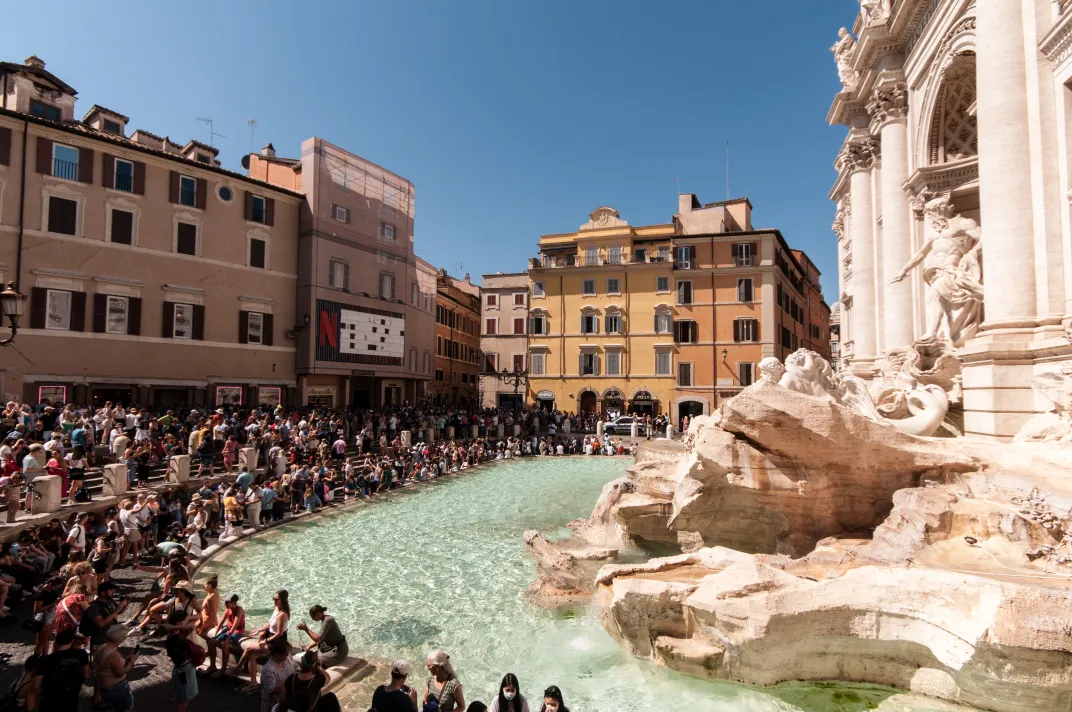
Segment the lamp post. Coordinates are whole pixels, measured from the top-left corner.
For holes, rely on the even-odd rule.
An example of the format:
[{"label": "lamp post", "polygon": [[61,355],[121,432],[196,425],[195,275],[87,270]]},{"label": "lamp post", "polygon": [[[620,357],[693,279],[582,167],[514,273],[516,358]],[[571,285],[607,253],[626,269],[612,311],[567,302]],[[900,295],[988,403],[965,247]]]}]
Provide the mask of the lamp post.
[{"label": "lamp post", "polygon": [[16,290],[14,282],[9,282],[6,289],[0,292],[0,311],[9,323],[11,334],[8,338],[0,341],[0,346],[6,346],[14,340],[18,329],[18,322],[20,318],[24,314],[27,297]]},{"label": "lamp post", "polygon": [[501,373],[502,380],[508,385],[512,385],[514,389],[514,400],[516,405],[516,398],[518,394],[518,389],[523,383],[527,389],[528,383],[528,372],[524,370],[519,372],[509,372],[505,367]]}]

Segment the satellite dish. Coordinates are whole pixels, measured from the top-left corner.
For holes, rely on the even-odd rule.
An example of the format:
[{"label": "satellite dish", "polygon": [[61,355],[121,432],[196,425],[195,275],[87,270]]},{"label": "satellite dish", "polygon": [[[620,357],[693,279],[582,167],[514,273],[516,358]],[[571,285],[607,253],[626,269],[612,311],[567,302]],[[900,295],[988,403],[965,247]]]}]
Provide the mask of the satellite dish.
[{"label": "satellite dish", "polygon": [[242,156],[241,163],[242,167],[247,170],[250,168],[250,159],[248,154]]}]

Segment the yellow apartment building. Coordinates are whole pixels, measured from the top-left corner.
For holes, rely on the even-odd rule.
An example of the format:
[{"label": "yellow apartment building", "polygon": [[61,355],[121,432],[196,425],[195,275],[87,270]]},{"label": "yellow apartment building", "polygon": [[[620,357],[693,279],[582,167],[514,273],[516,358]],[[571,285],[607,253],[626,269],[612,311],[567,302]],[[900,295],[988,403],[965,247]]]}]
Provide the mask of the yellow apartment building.
[{"label": "yellow apartment building", "polygon": [[750,203],[746,198],[702,205],[693,194],[683,194],[671,223],[646,226],[630,226],[613,207],[598,207],[576,232],[541,235],[538,257],[530,259],[529,398],[541,407],[581,413],[670,415],[676,424],[685,415],[705,414],[758,378],[758,363],[766,356],[782,357],[803,346],[829,357],[829,309],[822,300],[817,270],[802,252],[791,250],[778,230],[752,228]]}]

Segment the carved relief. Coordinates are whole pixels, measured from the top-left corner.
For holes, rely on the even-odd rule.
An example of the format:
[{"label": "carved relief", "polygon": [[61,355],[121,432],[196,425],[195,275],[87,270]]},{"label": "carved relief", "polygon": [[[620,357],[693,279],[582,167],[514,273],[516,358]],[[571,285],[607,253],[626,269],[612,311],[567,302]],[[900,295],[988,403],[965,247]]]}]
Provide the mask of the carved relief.
[{"label": "carved relief", "polygon": [[861,0],[861,11],[865,25],[876,24],[884,22],[890,17],[892,7],[892,0]]},{"label": "carved relief", "polygon": [[629,226],[627,222],[619,217],[619,212],[613,208],[604,206],[596,209],[589,216],[590,218],[588,222],[580,226],[579,230],[584,230],[601,229],[611,227]]},{"label": "carved relief", "polygon": [[856,47],[856,41],[845,27],[841,27],[838,33],[839,39],[830,49],[834,56],[840,81],[844,89],[851,91],[855,86],[858,80],[858,73],[853,69],[852,64]]},{"label": "carved relief", "polygon": [[879,151],[879,142],[870,136],[863,136],[846,143],[838,160],[838,169],[853,172],[857,170],[865,170],[871,168],[874,164]]}]

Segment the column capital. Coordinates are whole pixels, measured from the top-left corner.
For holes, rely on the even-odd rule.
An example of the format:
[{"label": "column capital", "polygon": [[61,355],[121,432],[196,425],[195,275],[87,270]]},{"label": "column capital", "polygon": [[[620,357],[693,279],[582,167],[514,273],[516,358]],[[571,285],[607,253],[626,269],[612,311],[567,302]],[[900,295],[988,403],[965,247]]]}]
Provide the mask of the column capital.
[{"label": "column capital", "polygon": [[874,165],[880,149],[878,140],[868,135],[862,135],[855,137],[851,137],[844,146],[837,162],[839,171],[845,169],[849,174],[862,170],[870,170]]},{"label": "column capital", "polygon": [[880,130],[885,124],[896,121],[903,121],[907,120],[908,104],[908,94],[906,85],[902,82],[875,89],[867,107],[868,112],[872,117],[872,130]]}]

